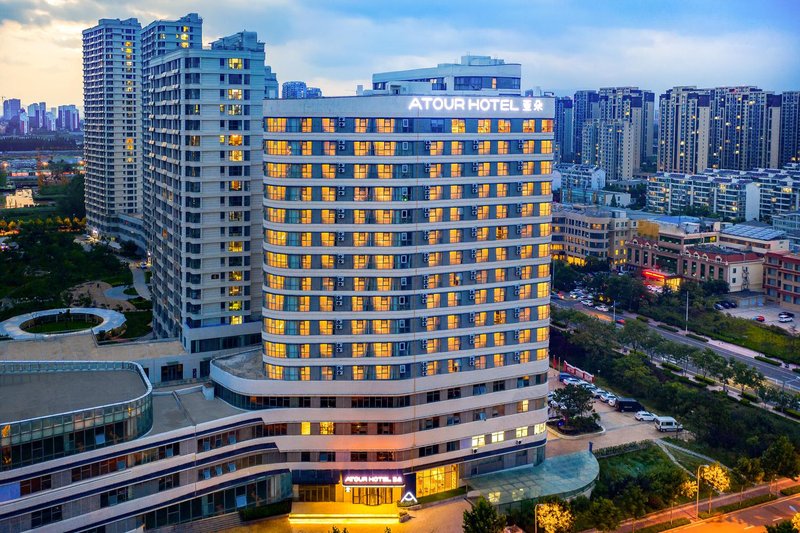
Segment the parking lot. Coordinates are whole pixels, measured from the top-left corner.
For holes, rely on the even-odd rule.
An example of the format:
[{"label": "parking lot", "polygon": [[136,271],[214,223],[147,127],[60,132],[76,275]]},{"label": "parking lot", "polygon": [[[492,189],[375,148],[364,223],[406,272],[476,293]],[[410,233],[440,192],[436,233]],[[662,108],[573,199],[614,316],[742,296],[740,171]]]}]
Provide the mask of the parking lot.
[{"label": "parking lot", "polygon": [[765,306],[744,308],[740,307],[732,309],[727,309],[721,312],[727,313],[731,316],[748,319],[753,319],[757,316],[764,316],[765,320],[762,324],[770,325],[774,325],[785,329],[794,334],[798,334],[797,324],[798,316],[791,322],[781,323],[778,319],[778,314],[786,310],[776,305],[763,305]]},{"label": "parking lot", "polygon": [[[551,431],[548,434],[547,455],[551,456],[567,454],[587,449],[591,440],[595,449],[599,449],[644,440],[662,438],[666,436],[674,436],[676,433],[662,433],[656,430],[653,422],[641,422],[634,419],[635,412],[619,412],[605,403],[595,400],[594,409],[600,416],[600,425],[606,430],[603,434],[587,435],[575,438],[563,438]],[[558,372],[551,369],[549,373],[550,391],[564,386],[558,379]],[[669,415],[669,413],[656,413],[660,415]]]}]

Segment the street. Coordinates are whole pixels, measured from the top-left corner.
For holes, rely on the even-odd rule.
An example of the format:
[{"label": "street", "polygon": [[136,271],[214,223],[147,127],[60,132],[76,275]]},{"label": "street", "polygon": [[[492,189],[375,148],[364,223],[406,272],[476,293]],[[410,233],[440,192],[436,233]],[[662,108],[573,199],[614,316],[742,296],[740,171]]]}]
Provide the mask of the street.
[{"label": "street", "polygon": [[[752,352],[744,347],[739,350],[733,345],[719,346],[716,341],[706,343],[692,339],[678,333],[670,332],[657,327],[652,321],[647,324],[649,328],[668,340],[685,344],[702,349],[709,348],[727,358],[733,358],[757,369],[774,382],[778,384],[785,383],[787,388],[800,392],[800,375],[786,368],[778,367],[756,360],[745,352]],[[612,314],[600,312],[593,308],[589,308],[583,305],[578,300],[550,298],[553,304],[563,308],[573,309],[606,321],[612,321]],[[616,312],[616,318],[635,319],[636,315],[628,313]],[[694,368],[689,364],[689,369]]]},{"label": "street", "polygon": [[749,508],[704,522],[693,524],[678,528],[672,531],[690,531],[706,533],[724,533],[746,531],[754,533],[762,533],[764,525],[773,525],[781,521],[789,519],[800,509],[800,495],[792,498]]}]

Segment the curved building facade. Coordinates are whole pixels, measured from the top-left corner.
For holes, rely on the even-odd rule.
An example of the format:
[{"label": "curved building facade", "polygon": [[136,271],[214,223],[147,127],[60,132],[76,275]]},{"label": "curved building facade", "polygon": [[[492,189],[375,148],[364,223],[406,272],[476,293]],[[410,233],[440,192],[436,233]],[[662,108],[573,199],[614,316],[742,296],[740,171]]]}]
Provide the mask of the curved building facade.
[{"label": "curved building facade", "polygon": [[[553,102],[548,98],[375,95],[377,96],[265,102],[265,141],[263,364],[260,376],[239,374],[233,364],[215,378],[219,396],[246,410],[285,406],[290,426],[282,449],[297,451],[301,463],[294,475],[297,486],[317,482],[347,487],[348,473],[391,472],[399,482],[394,491],[414,489],[419,496],[457,487],[463,477],[539,461],[544,458],[549,328],[552,132]],[[396,502],[398,494],[376,489],[364,497]],[[331,485],[331,498],[357,501],[356,490],[349,496]]]}]

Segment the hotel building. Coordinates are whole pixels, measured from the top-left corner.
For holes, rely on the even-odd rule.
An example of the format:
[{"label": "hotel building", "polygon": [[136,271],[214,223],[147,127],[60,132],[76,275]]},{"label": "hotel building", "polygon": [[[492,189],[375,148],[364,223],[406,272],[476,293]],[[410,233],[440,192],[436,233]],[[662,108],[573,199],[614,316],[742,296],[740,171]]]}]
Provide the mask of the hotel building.
[{"label": "hotel building", "polygon": [[149,244],[153,255],[152,281],[154,332],[158,338],[179,337],[186,350],[192,353],[234,348],[258,342],[261,299],[260,287],[262,166],[261,131],[264,82],[264,46],[252,32],[242,32],[214,41],[209,49],[182,48],[150,60],[149,76],[152,131],[148,148],[152,179],[152,239]]},{"label": "hotel building", "polygon": [[[463,478],[509,467],[540,463],[544,458],[549,324],[552,133],[553,98],[433,95],[414,96],[382,95],[265,102],[265,145],[263,361],[221,360],[210,369],[220,397],[241,408],[258,409],[280,399],[287,420],[300,421],[289,445],[300,457],[292,475],[301,499],[374,504],[398,501],[402,489],[420,496],[457,488]],[[379,472],[389,473],[386,485],[350,487],[347,482]]]}]

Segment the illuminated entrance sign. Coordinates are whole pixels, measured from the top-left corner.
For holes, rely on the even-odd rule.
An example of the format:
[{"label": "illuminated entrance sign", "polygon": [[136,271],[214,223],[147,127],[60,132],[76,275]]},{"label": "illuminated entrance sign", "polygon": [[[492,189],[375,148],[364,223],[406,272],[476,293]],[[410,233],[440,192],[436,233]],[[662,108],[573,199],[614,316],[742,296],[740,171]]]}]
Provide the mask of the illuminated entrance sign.
[{"label": "illuminated entrance sign", "polygon": [[362,472],[345,472],[342,479],[342,485],[346,487],[383,487],[404,486],[405,482],[402,474],[389,472],[360,471]]},{"label": "illuminated entrance sign", "polygon": [[542,100],[525,98],[526,99],[494,97],[452,97],[422,96],[412,98],[408,106],[408,111],[453,111],[518,112],[522,111],[529,112],[540,112],[544,110],[544,104]]},{"label": "illuminated entrance sign", "polygon": [[400,503],[409,504],[417,504],[418,502],[417,498],[409,491],[401,498]]}]

